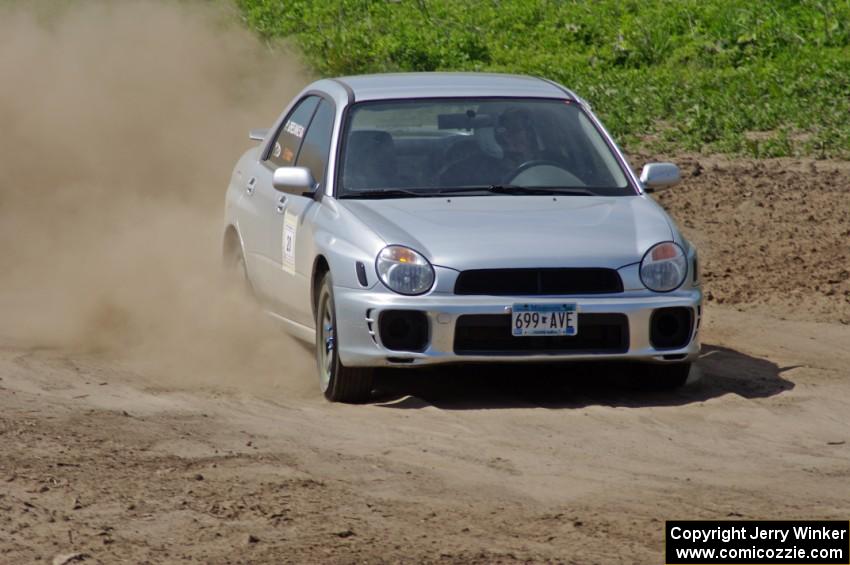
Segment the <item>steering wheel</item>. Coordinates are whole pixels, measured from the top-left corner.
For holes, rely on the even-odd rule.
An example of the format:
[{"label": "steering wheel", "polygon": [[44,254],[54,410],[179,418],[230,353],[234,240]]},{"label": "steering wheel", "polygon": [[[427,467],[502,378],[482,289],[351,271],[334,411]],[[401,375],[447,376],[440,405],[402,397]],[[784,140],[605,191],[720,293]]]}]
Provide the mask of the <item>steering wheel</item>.
[{"label": "steering wheel", "polygon": [[562,172],[564,179],[564,184],[571,186],[584,186],[585,183],[561,164],[552,160],[537,159],[524,162],[503,177],[503,184],[512,184],[520,175],[529,170],[538,167],[549,167],[557,169]]}]

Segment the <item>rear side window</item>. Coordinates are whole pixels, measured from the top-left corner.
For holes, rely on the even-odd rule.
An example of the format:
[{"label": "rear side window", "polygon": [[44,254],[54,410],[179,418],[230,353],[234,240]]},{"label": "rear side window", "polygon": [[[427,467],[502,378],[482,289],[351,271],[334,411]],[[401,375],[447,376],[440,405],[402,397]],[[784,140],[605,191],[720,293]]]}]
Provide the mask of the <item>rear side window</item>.
[{"label": "rear side window", "polygon": [[271,150],[268,161],[276,167],[289,166],[293,165],[297,156],[308,125],[320,99],[316,96],[310,96],[301,101],[283,122]]},{"label": "rear side window", "polygon": [[333,129],[335,113],[333,105],[322,99],[304,138],[300,151],[297,157],[297,165],[309,168],[315,180],[324,188],[325,176],[331,143],[331,138]]}]

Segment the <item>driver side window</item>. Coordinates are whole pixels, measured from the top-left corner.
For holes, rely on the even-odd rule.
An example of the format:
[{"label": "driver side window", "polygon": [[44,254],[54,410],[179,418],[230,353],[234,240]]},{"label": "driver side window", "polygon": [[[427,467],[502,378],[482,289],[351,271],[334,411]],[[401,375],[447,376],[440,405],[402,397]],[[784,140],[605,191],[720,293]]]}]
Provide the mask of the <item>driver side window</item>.
[{"label": "driver side window", "polygon": [[316,96],[309,96],[300,102],[284,121],[279,130],[268,157],[268,162],[272,164],[274,168],[294,165],[302,140],[318,103],[320,99]]},{"label": "driver side window", "polygon": [[297,157],[296,166],[308,167],[322,189],[325,185],[325,177],[333,130],[335,114],[334,108],[329,102],[322,100],[310,124]]}]

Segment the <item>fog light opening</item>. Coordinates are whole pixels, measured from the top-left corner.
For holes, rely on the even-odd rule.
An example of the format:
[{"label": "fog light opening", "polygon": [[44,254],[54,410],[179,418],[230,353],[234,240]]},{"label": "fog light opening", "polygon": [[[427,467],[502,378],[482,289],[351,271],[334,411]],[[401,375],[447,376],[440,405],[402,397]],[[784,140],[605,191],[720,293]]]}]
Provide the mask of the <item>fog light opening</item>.
[{"label": "fog light opening", "polygon": [[693,309],[685,307],[670,307],[654,310],[650,320],[650,342],[655,349],[677,349],[687,346],[690,340],[694,323],[694,314]]},{"label": "fog light opening", "polygon": [[379,328],[381,343],[388,349],[395,351],[421,352],[427,348],[429,333],[428,319],[424,312],[412,310],[388,310],[381,313],[379,319]]},{"label": "fog light opening", "polygon": [[658,323],[658,332],[665,337],[669,338],[675,335],[680,329],[680,322],[678,318],[668,313],[666,313],[659,316]]}]

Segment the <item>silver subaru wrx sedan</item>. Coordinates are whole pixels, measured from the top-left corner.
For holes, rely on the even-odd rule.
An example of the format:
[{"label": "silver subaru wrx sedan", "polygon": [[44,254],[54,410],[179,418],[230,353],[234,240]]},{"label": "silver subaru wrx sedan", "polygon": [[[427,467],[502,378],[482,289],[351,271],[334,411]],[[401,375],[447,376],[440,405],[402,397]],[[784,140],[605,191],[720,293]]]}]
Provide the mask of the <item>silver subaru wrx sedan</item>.
[{"label": "silver subaru wrx sedan", "polygon": [[655,387],[672,388],[684,384],[699,349],[698,336],[702,303],[695,247],[685,240],[670,217],[646,193],[678,183],[679,171],[672,163],[649,163],[638,178],[586,102],[561,85],[540,78],[493,74],[422,73],[356,76],[316,81],[299,94],[270,129],[252,131],[250,137],[260,143],[238,159],[227,190],[224,239],[225,259],[272,317],[294,336],[315,345],[320,387],[329,400],[353,402],[369,399],[375,367],[415,367],[439,363],[604,360],[634,361],[634,377]]}]

